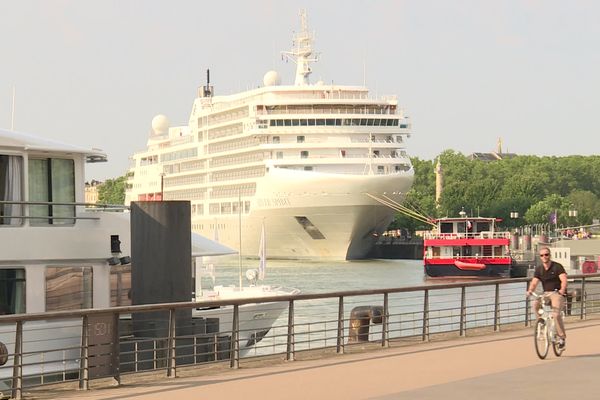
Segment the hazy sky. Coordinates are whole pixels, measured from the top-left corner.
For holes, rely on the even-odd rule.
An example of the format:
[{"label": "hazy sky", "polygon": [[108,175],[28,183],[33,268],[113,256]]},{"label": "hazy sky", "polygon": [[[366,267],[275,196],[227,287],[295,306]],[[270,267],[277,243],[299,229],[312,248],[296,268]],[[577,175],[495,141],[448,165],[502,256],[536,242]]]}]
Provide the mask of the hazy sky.
[{"label": "hazy sky", "polygon": [[249,1],[9,0],[0,0],[0,127],[10,128],[12,88],[16,86],[15,129],[81,146],[103,148],[110,162],[88,168],[87,179],[115,178],[126,173],[131,153],[144,149],[153,116],[163,112],[175,126],[187,123],[197,88],[204,84],[207,67],[217,94],[228,94],[261,85],[264,73],[272,68],[281,72],[284,84],[293,82],[294,64],[282,62],[280,52],[291,48],[292,31],[299,29],[298,10],[305,7],[321,58],[313,67],[312,82],[320,79],[327,83],[362,85],[366,69],[366,83],[374,95],[395,94],[413,122],[413,134],[408,143],[409,154],[430,160],[448,147],[466,154],[476,151],[493,151],[500,136],[505,150],[522,154],[548,155],[595,154],[600,148],[600,137],[596,119],[600,112],[600,1],[486,1],[479,0],[333,1],[309,1],[257,0]]}]

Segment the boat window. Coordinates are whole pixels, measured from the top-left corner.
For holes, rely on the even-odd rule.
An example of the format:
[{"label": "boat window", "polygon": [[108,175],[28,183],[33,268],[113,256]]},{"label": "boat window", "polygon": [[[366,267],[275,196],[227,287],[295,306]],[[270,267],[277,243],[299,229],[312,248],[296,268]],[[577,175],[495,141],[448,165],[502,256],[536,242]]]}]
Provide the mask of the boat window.
[{"label": "boat window", "polygon": [[374,126],[380,126],[381,122],[381,120],[379,119],[374,119]]},{"label": "boat window", "polygon": [[309,152],[307,151],[301,151],[300,155],[302,159],[303,158],[308,158],[309,154]]},{"label": "boat window", "polygon": [[92,289],[93,285],[92,278],[92,267],[46,267],[46,311],[55,311],[93,308],[92,295]]},{"label": "boat window", "polygon": [[284,122],[284,126],[291,126],[291,120],[289,119],[285,119]]},{"label": "boat window", "polygon": [[440,233],[453,233],[453,223],[451,222],[442,222],[440,225]]},{"label": "boat window", "polygon": [[298,126],[300,125],[300,121],[297,119],[293,119],[292,122],[292,126]]},{"label": "boat window", "polygon": [[478,233],[484,231],[490,231],[490,224],[487,222],[477,222],[476,225],[476,232]]},{"label": "boat window", "polygon": [[331,126],[335,125],[335,120],[333,119],[326,119],[326,125]]},{"label": "boat window", "polygon": [[323,119],[316,119],[316,125],[319,126],[324,126],[325,124],[325,120]]},{"label": "boat window", "polygon": [[270,120],[270,126],[276,126],[276,120]]},{"label": "boat window", "polygon": [[[19,156],[0,155],[0,200],[5,201],[11,201],[18,202],[23,201],[23,159]],[[10,218],[11,216],[23,216],[23,206],[20,204],[3,204],[0,208],[0,224],[5,225],[21,225],[24,219],[18,218]]]},{"label": "boat window", "polygon": [[466,231],[466,222],[457,222],[457,233],[465,233]]},{"label": "boat window", "polygon": [[25,269],[0,269],[0,315],[25,313],[26,309],[25,278]]},{"label": "boat window", "polygon": [[472,256],[472,250],[471,246],[463,246],[462,249],[462,256],[464,256],[468,257]]},{"label": "boat window", "polygon": [[283,126],[283,120],[279,119],[280,120],[276,120],[278,128],[280,126]]},{"label": "boat window", "polygon": [[308,125],[311,126],[315,126],[315,119],[308,119]]},{"label": "boat window", "polygon": [[[75,203],[75,184],[74,161],[69,159],[29,159],[29,200],[32,201],[54,203]],[[74,205],[55,205],[50,204],[46,205],[31,205],[29,212],[31,219],[30,225],[44,225],[53,224],[55,225],[74,224],[75,209]]]},{"label": "boat window", "polygon": [[117,265],[115,266],[111,266],[110,275],[110,303],[111,307],[122,306],[127,306],[131,305],[131,265]]},{"label": "boat window", "polygon": [[273,139],[272,140],[274,144],[276,144],[280,143],[280,137],[278,136],[273,136]]},{"label": "boat window", "polygon": [[[403,129],[409,128],[408,127],[408,125],[406,124],[400,124],[400,128]],[[395,124],[396,126],[397,124],[397,120]]]},{"label": "boat window", "polygon": [[300,119],[300,125],[303,126],[307,126],[307,120],[305,119]]},{"label": "boat window", "polygon": [[305,139],[305,136],[297,136],[297,143],[304,143]]}]

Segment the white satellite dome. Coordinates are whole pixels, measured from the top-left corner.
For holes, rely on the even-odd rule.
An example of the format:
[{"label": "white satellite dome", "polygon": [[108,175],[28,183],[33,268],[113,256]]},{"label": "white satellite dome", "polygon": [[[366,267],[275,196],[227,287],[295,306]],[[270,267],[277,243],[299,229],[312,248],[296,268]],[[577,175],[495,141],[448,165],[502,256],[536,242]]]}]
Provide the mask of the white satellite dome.
[{"label": "white satellite dome", "polygon": [[264,86],[273,86],[280,85],[281,81],[279,73],[276,71],[272,70],[267,72],[264,76],[263,80]]},{"label": "white satellite dome", "polygon": [[165,115],[161,114],[155,116],[152,120],[152,129],[154,134],[157,135],[167,134],[169,128],[169,124],[170,124],[168,119]]}]

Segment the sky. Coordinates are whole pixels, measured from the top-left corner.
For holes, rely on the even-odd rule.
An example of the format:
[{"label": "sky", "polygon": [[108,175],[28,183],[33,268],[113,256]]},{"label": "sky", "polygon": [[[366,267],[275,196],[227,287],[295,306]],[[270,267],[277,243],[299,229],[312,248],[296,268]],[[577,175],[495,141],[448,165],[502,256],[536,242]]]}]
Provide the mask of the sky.
[{"label": "sky", "polygon": [[165,114],[174,126],[187,124],[197,89],[204,84],[208,68],[216,94],[230,94],[262,85],[264,73],[273,69],[281,74],[283,83],[293,84],[295,64],[282,61],[281,52],[292,48],[292,34],[299,29],[299,9],[305,9],[320,59],[313,67],[312,81],[361,86],[365,81],[374,96],[397,95],[400,105],[411,119],[413,132],[407,143],[409,155],[431,160],[447,148],[463,153],[494,151],[500,137],[504,152],[537,155],[592,155],[600,148],[600,134],[597,123],[600,107],[600,1],[507,0],[501,1],[461,0],[365,0],[321,1],[254,0],[250,1],[141,0],[0,0],[0,127],[25,132],[84,147],[99,148],[107,153],[109,162],[89,166],[85,179],[112,179],[126,174],[130,155],[145,148],[154,115]]}]

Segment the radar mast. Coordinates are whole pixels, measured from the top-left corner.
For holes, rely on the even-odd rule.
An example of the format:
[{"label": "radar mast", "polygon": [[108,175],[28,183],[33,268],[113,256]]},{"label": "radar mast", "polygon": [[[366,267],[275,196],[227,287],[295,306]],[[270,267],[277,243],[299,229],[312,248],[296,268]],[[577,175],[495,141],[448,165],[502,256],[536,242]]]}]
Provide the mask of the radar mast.
[{"label": "radar mast", "polygon": [[318,61],[318,54],[313,54],[313,48],[314,34],[308,31],[308,26],[306,13],[305,9],[300,11],[301,25],[301,31],[294,35],[293,45],[293,49],[282,53],[285,58],[294,62],[297,64],[295,83],[296,86],[309,85],[309,76],[312,72],[309,63]]}]

